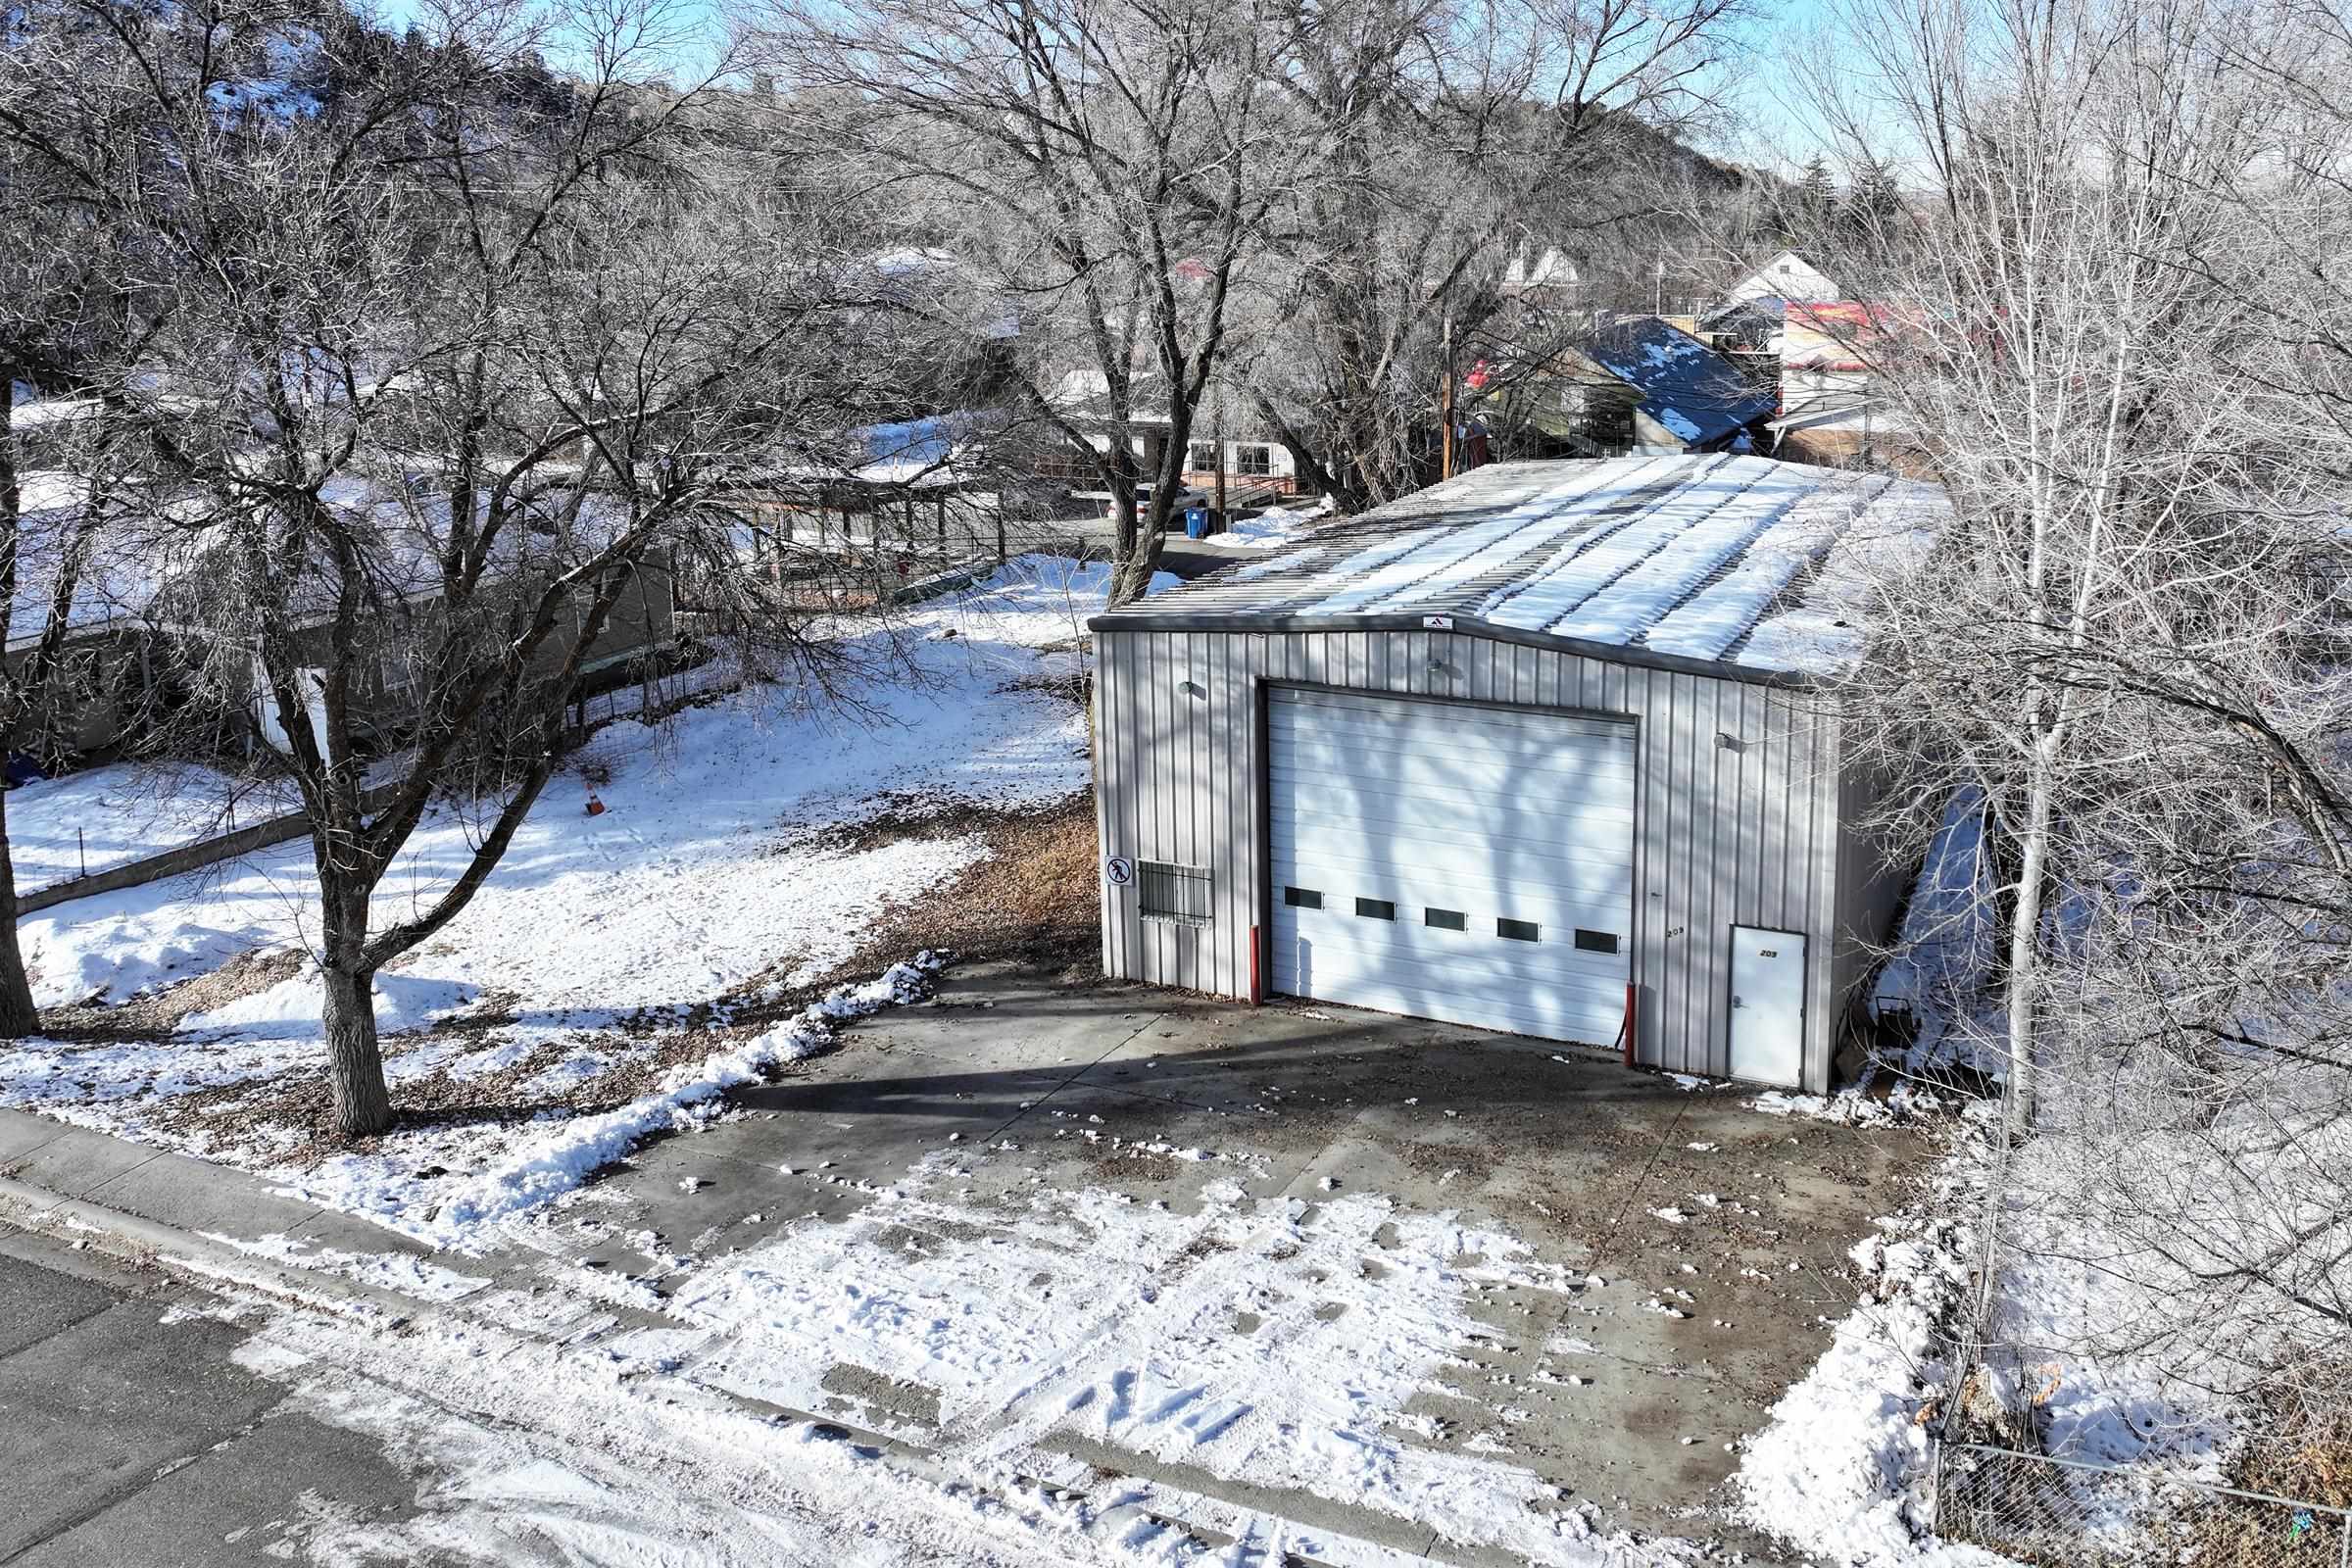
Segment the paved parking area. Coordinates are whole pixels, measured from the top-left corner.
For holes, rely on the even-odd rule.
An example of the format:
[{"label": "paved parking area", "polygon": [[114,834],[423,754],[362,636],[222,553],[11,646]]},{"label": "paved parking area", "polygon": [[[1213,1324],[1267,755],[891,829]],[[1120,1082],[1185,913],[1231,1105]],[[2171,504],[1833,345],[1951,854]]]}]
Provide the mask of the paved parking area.
[{"label": "paved parking area", "polygon": [[[1413,1397],[1425,1444],[1458,1446],[1510,1409],[1509,1452],[1571,1497],[1596,1503],[1611,1527],[1725,1537],[1703,1520],[1770,1404],[1813,1364],[1855,1294],[1847,1250],[1902,1200],[1901,1185],[1922,1146],[1911,1130],[1845,1126],[1758,1112],[1739,1089],[1695,1086],[1532,1041],[1316,1004],[1254,1007],[1133,987],[1066,988],[1005,968],[951,974],[933,1004],[887,1013],[847,1033],[844,1048],[740,1099],[741,1117],[649,1147],[598,1186],[593,1210],[632,1236],[650,1228],[686,1273],[796,1226],[856,1215],[916,1163],[961,1150],[972,1202],[1047,1190],[1107,1189],[1182,1211],[1200,1200],[1202,1165],[1142,1154],[1137,1147],[1210,1152],[1256,1200],[1378,1193],[1409,1212],[1447,1213],[1525,1242],[1533,1258],[1598,1281],[1565,1297],[1490,1292],[1476,1307],[1487,1332],[1450,1383]],[[937,1398],[860,1368],[853,1342],[827,1376],[843,1420],[886,1414],[919,1426]],[[1422,1550],[1411,1531],[1311,1495],[1228,1487],[1229,1499]],[[1059,1446],[1075,1459],[1217,1496],[1215,1476],[1075,1438]],[[648,1271],[643,1246],[608,1242],[599,1260],[616,1273]]]}]

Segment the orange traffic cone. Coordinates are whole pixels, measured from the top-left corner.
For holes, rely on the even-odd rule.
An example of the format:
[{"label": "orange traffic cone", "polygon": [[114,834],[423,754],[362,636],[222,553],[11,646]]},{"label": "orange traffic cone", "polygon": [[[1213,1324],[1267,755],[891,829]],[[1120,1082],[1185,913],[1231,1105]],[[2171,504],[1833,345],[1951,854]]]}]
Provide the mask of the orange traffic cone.
[{"label": "orange traffic cone", "polygon": [[595,792],[595,787],[589,785],[585,808],[585,814],[592,816],[604,813],[607,808]]}]

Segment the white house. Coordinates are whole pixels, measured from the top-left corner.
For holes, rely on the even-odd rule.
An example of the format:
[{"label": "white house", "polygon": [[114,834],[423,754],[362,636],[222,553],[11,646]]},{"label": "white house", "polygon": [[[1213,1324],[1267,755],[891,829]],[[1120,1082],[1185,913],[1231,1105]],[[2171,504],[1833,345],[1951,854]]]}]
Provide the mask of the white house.
[{"label": "white house", "polygon": [[1573,259],[1557,245],[1538,251],[1531,247],[1516,250],[1507,266],[1501,286],[1504,293],[1514,295],[1535,291],[1549,291],[1572,296],[1581,284],[1581,274]]},{"label": "white house", "polygon": [[1835,301],[1842,297],[1838,285],[1792,250],[1782,249],[1736,282],[1726,293],[1726,300],[1733,302],[1774,298],[1804,303]]},{"label": "white house", "polygon": [[[1206,490],[1214,489],[1220,471],[1229,491],[1239,489],[1266,499],[1298,493],[1296,465],[1287,446],[1252,428],[1231,431],[1220,444],[1206,415],[1197,415],[1188,441],[1183,473],[1186,484]],[[1088,427],[1084,432],[1087,443],[1098,453],[1107,452],[1113,439],[1106,414],[1106,382],[1099,368],[1085,368],[1066,372],[1050,396],[1056,408]],[[1141,477],[1156,474],[1173,426],[1166,411],[1149,406],[1136,408],[1128,417],[1129,444]],[[1066,461],[1047,466],[1057,476],[1083,480],[1094,477]]]}]

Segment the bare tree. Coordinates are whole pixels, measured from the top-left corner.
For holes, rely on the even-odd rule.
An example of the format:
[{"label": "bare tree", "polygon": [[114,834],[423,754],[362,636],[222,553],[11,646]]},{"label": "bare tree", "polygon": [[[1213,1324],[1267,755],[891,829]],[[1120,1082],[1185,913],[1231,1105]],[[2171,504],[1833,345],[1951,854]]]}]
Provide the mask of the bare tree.
[{"label": "bare tree", "polygon": [[1425,437],[1476,399],[1461,377],[1479,358],[1490,360],[1485,393],[1504,391],[1511,374],[1542,375],[1589,317],[1529,318],[1525,295],[1506,286],[1513,260],[1540,268],[1549,253],[1595,272],[1640,271],[1640,301],[1587,294],[1574,303],[1633,308],[1649,305],[1650,257],[1623,270],[1606,265],[1646,220],[1704,205],[1676,198],[1699,167],[1718,197],[1738,178],[1690,153],[1676,138],[1718,125],[1742,0],[1683,0],[1660,8],[1603,0],[1373,0],[1301,11],[1281,65],[1288,109],[1328,151],[1286,217],[1281,263],[1258,278],[1254,366],[1248,379],[1260,419],[1280,434],[1312,483],[1358,506],[1388,499],[1426,481]]},{"label": "bare tree", "polygon": [[2339,194],[2318,171],[2341,169],[2342,132],[2281,109],[2268,67],[2344,71],[2343,37],[2301,17],[2203,5],[1919,3],[1852,6],[1839,34],[1868,48],[1860,97],[1821,94],[1856,150],[1898,146],[1935,201],[1921,212],[1881,209],[1875,233],[1812,243],[1893,328],[1867,351],[1953,500],[1955,520],[1936,551],[1884,575],[1876,650],[1848,696],[1856,743],[1908,786],[1889,808],[1919,824],[1961,786],[1984,799],[2006,938],[1992,1049],[2005,1061],[2018,1160],[2035,1267],[2067,1267],[2133,1287],[2133,1310],[2077,1330],[2087,1348],[2144,1356],[2180,1382],[2226,1388],[2307,1374],[2352,1348],[2352,1017],[2342,984],[2352,887],[2344,747],[2352,706],[2340,660],[2351,494],[2331,412],[2345,408],[2339,277],[2351,251]]},{"label": "bare tree", "polygon": [[[1276,113],[1271,78],[1287,21],[1269,4],[983,0],[960,8],[889,0],[851,11],[788,0],[760,12],[766,54],[796,90],[805,132],[830,147],[849,180],[886,190],[911,238],[946,248],[970,280],[959,304],[976,330],[1010,313],[1019,328],[1010,368],[1020,406],[1070,456],[1090,465],[1111,497],[1115,531],[1113,602],[1138,598],[1148,587],[1180,485],[1197,412],[1224,348],[1234,291],[1263,245],[1267,221],[1313,152],[1313,130]],[[1138,510],[1139,482],[1149,480],[1152,500]]]},{"label": "bare tree", "polygon": [[[319,894],[313,947],[322,984],[335,1126],[356,1137],[390,1124],[371,996],[375,972],[456,919],[495,868],[558,763],[568,703],[617,619],[658,634],[679,571],[697,567],[728,632],[760,641],[760,663],[836,657],[801,632],[814,609],[774,579],[731,567],[744,475],[815,461],[875,402],[882,315],[840,257],[858,253],[858,212],[746,152],[761,138],[719,83],[724,57],[696,82],[639,81],[679,59],[678,14],[625,0],[561,17],[497,6],[445,14],[420,43],[397,48],[331,6],[149,13],[74,0],[70,15],[104,38],[174,154],[122,213],[160,262],[144,354],[104,395],[146,452],[145,549],[172,568],[160,605],[200,720],[227,724],[294,782],[309,819]],[[472,853],[448,885],[398,903],[378,895],[402,849],[438,800],[474,817]],[[543,45],[578,66],[564,76],[538,64]],[[75,176],[71,154],[29,145]]]},{"label": "bare tree", "polygon": [[[74,632],[106,614],[104,571],[93,570],[121,453],[96,399],[81,394],[90,379],[123,364],[132,318],[124,297],[132,284],[109,209],[137,178],[140,161],[119,116],[85,113],[87,102],[46,103],[37,132],[28,118],[40,80],[62,73],[84,74],[95,64],[75,43],[27,27],[0,48],[0,603],[7,611],[7,649],[0,661],[0,746],[33,751],[53,762],[72,748],[66,729],[88,687],[79,677],[89,662],[73,645]],[[17,938],[17,893],[7,837],[5,796],[0,794],[0,1036],[23,1037],[40,1026]],[[24,144],[28,132],[74,150],[78,172],[66,178],[54,159]]]}]

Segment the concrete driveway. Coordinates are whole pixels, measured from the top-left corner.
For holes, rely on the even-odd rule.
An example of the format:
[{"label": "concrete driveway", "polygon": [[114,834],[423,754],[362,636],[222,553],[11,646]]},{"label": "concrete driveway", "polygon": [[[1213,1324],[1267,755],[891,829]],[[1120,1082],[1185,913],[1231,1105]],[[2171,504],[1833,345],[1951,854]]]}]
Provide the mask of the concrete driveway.
[{"label": "concrete driveway", "polygon": [[[1448,1380],[1413,1396],[1423,1442],[1458,1445],[1507,1412],[1510,1454],[1614,1527],[1754,1544],[1703,1517],[1718,1509],[1741,1441],[1820,1353],[1856,1293],[1847,1250],[1899,1203],[1919,1135],[1760,1113],[1740,1089],[1691,1085],[1529,1040],[1313,1004],[1247,1006],[1136,987],[1070,988],[997,968],[950,974],[933,1004],[890,1012],[849,1033],[842,1049],[740,1099],[741,1117],[648,1148],[598,1186],[596,1210],[618,1226],[652,1228],[675,1268],[648,1267],[644,1244],[605,1243],[600,1262],[664,1290],[702,1265],[799,1226],[855,1216],[916,1163],[949,1152],[1018,1151],[956,1169],[974,1202],[1047,1190],[1107,1189],[1180,1212],[1199,1201],[1201,1166],[1147,1152],[1211,1152],[1258,1199],[1362,1193],[1518,1238],[1535,1258],[1592,1278],[1568,1298],[1491,1288],[1475,1307],[1485,1332]],[[1086,1463],[1415,1550],[1430,1549],[1431,1533],[1300,1492],[1283,1495],[1075,1436],[1046,1443]],[[934,1392],[863,1370],[852,1340],[826,1377],[840,1417],[922,1426],[937,1405]]]}]

